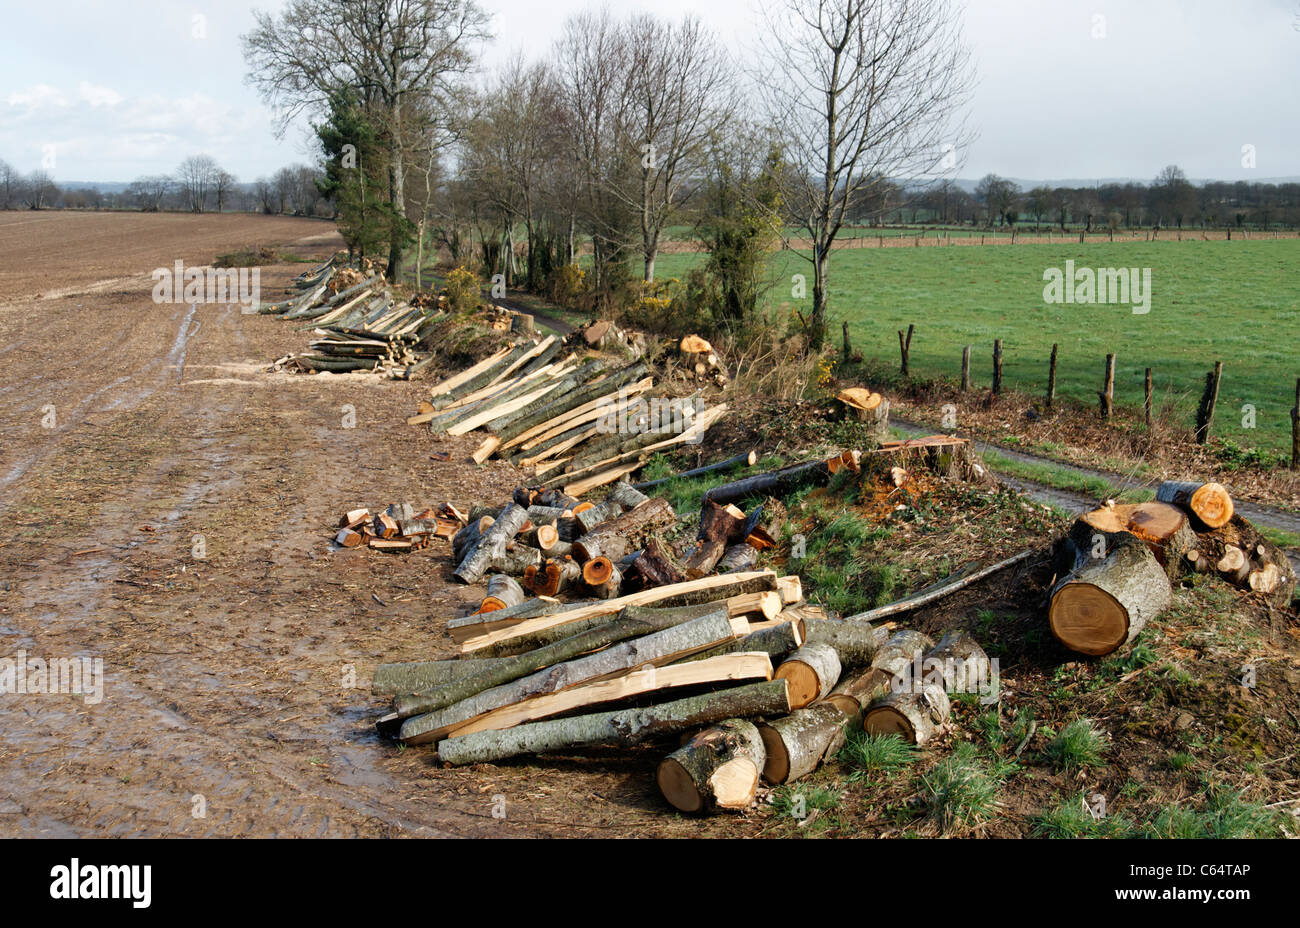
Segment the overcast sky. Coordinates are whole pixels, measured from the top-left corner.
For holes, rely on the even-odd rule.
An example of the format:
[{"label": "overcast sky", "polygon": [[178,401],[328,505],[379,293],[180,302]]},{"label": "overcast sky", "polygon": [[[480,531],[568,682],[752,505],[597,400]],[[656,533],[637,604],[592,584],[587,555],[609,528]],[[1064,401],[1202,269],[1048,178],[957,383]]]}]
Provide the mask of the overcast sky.
[{"label": "overcast sky", "polygon": [[[1152,178],[1164,164],[1179,163],[1191,178],[1249,179],[1300,174],[1300,0],[968,0],[965,32],[977,65],[979,83],[968,119],[978,134],[959,176],[973,179],[989,172],[1025,179]],[[313,156],[303,130],[275,139],[271,115],[246,83],[238,36],[252,27],[251,8],[277,9],[283,0],[6,0],[0,48],[0,157],[24,172],[47,166],[57,180],[127,181],[146,173],[171,173],[185,156],[205,151],[245,181]],[[483,58],[489,67],[519,49],[529,56],[545,55],[564,15],[596,4],[582,0],[481,0],[494,15],[495,41]],[[752,0],[660,0],[654,3],[610,2],[615,11],[646,9],[674,17],[690,12],[702,17],[742,58],[754,45],[758,20]],[[1242,146],[1255,146],[1256,168],[1242,166]]]}]

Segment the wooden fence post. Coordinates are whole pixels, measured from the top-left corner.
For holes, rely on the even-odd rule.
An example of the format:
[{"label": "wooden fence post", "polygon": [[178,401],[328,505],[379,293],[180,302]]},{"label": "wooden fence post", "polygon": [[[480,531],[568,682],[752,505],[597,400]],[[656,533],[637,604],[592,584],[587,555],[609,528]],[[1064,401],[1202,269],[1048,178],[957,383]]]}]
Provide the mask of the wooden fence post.
[{"label": "wooden fence post", "polygon": [[1197,413],[1195,436],[1197,443],[1205,444],[1209,437],[1220,387],[1223,368],[1223,362],[1219,361],[1215,365],[1215,369],[1206,375],[1206,386]]},{"label": "wooden fence post", "polygon": [[971,386],[970,375],[971,346],[964,346],[963,351],[961,369],[961,392],[965,393],[969,391]]},{"label": "wooden fence post", "polygon": [[1046,399],[1046,410],[1050,411],[1053,406],[1056,390],[1056,380],[1058,349],[1058,345],[1054,343],[1051,350],[1049,366],[1049,375]]},{"label": "wooden fence post", "polygon": [[1293,434],[1292,440],[1291,470],[1300,469],[1300,379],[1298,377],[1296,387],[1296,403],[1291,412]]},{"label": "wooden fence post", "polygon": [[899,330],[898,334],[900,346],[901,362],[900,373],[904,376],[909,376],[910,368],[910,345],[914,330],[914,325],[909,324],[905,337],[903,330]]},{"label": "wooden fence post", "polygon": [[1003,358],[1002,339],[996,339],[994,343],[993,362],[993,382],[992,391],[993,395],[1000,395],[1002,388],[1002,378]]},{"label": "wooden fence post", "polygon": [[1104,386],[1100,394],[1100,405],[1101,417],[1104,421],[1109,419],[1113,410],[1113,396],[1115,361],[1115,354],[1108,354],[1106,358]]}]

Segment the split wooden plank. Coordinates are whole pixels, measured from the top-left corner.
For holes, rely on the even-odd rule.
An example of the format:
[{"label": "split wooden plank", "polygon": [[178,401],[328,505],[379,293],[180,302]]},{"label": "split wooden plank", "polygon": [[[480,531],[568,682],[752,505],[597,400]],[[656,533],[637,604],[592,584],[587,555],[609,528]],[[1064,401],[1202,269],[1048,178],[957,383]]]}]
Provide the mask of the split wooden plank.
[{"label": "split wooden plank", "polygon": [[641,591],[613,599],[593,603],[563,612],[527,620],[511,628],[490,633],[468,640],[462,647],[463,653],[471,653],[512,638],[599,616],[615,614],[627,606],[666,605],[686,605],[715,601],[749,593],[775,589],[777,576],[771,571],[755,571],[703,578]]},{"label": "split wooden plank", "polygon": [[718,656],[699,661],[662,667],[649,663],[622,676],[579,686],[496,710],[453,730],[449,736],[456,737],[479,731],[504,729],[586,707],[623,700],[644,694],[688,686],[746,680],[772,680],[772,660],[765,652],[742,652]]}]

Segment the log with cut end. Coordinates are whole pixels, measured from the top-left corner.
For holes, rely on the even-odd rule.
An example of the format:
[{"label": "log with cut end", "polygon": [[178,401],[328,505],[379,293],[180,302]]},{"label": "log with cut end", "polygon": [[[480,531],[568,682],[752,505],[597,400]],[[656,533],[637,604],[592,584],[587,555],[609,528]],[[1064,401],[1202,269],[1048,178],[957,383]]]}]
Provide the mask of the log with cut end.
[{"label": "log with cut end", "polygon": [[847,718],[833,703],[821,702],[794,711],[788,716],[759,723],[758,728],[764,743],[766,757],[762,778],[775,785],[792,782],[814,771],[842,739]]},{"label": "log with cut end", "polygon": [[472,550],[484,533],[495,521],[495,517],[491,515],[481,515],[474,519],[472,514],[468,523],[455,534],[452,539],[453,558],[459,563],[464,556]]},{"label": "log with cut end", "polygon": [[526,580],[531,576],[531,591],[538,596],[555,596],[565,591],[575,589],[580,582],[582,574],[581,567],[572,558],[551,558],[546,561],[544,565],[525,575]]},{"label": "log with cut end", "polygon": [[734,503],[751,496],[767,496],[782,497],[807,484],[825,483],[830,476],[830,465],[825,459],[791,466],[774,471],[742,479],[707,491],[704,497],[720,504]]},{"label": "log with cut end", "polygon": [[666,664],[733,638],[735,634],[731,619],[720,609],[715,613],[617,644],[592,654],[550,666],[536,673],[477,694],[451,706],[408,719],[402,726],[401,739],[408,744],[427,743],[446,735],[457,726],[493,710],[647,664]]},{"label": "log with cut end", "polygon": [[906,742],[920,746],[932,739],[946,719],[950,710],[950,700],[941,685],[917,681],[914,687],[898,692],[892,690],[865,713],[863,727],[869,733],[875,735],[896,735]]},{"label": "log with cut end", "polygon": [[1201,526],[1212,529],[1220,528],[1230,521],[1234,513],[1234,505],[1230,494],[1222,485],[1214,482],[1208,483],[1166,481],[1157,488],[1156,498],[1157,502],[1173,504],[1196,518]]},{"label": "log with cut end", "polygon": [[370,518],[371,514],[369,509],[363,508],[348,511],[340,520],[338,524],[339,529],[345,528],[356,529]]},{"label": "log with cut end", "polygon": [[501,731],[485,731],[445,740],[438,745],[439,760],[454,765],[494,762],[523,754],[541,754],[603,744],[633,745],[655,737],[668,735],[732,718],[785,715],[790,711],[786,681],[772,680],[726,689],[651,706],[530,723]]},{"label": "log with cut end", "polygon": [[1204,571],[1216,571],[1226,580],[1245,590],[1264,593],[1283,604],[1289,603],[1296,587],[1296,574],[1285,552],[1259,533],[1255,526],[1242,516],[1234,514],[1227,524],[1217,529],[1203,531],[1197,535],[1197,553],[1201,561],[1198,568]]},{"label": "log with cut end", "polygon": [[864,388],[848,388],[837,394],[836,399],[840,416],[850,418],[867,425],[867,437],[878,445],[889,440],[890,432],[889,418],[890,402],[881,395]]},{"label": "log with cut end", "polygon": [[687,743],[661,762],[656,773],[656,781],[665,799],[677,809],[690,813],[705,813],[716,810],[743,811],[754,803],[760,775],[765,765],[765,753],[763,740],[755,724],[743,719],[729,719],[692,737]]},{"label": "log with cut end", "polygon": [[1175,579],[1186,566],[1185,552],[1196,547],[1197,540],[1185,513],[1175,506],[1158,502],[1135,504],[1110,504],[1081,516],[1069,533],[1070,542],[1076,547],[1091,547],[1093,533],[1110,534],[1126,530],[1146,543],[1171,579]]},{"label": "log with cut end", "polygon": [[789,680],[792,708],[802,708],[828,695],[835,686],[842,671],[840,660],[834,649],[828,645],[805,643],[800,649],[789,656],[778,668],[776,677]]},{"label": "log with cut end", "polygon": [[616,502],[608,500],[603,502],[575,512],[575,517],[584,534],[590,534],[596,527],[615,519],[623,514],[623,508]]},{"label": "log with cut end", "polygon": [[1070,571],[1053,589],[1049,611],[1049,624],[1054,635],[1061,643],[1075,652],[1089,656],[1104,656],[1129,643],[1151,619],[1171,605],[1172,591],[1168,576],[1146,544],[1129,532],[1104,535],[1105,545],[1074,551],[1075,559]]},{"label": "log with cut end", "polygon": [[487,595],[482,601],[477,611],[481,613],[489,613],[503,610],[511,606],[521,605],[526,599],[522,586],[512,576],[505,574],[494,574],[489,579],[487,589]]},{"label": "log with cut end", "polygon": [[508,544],[502,555],[491,562],[490,569],[500,573],[508,574],[512,576],[523,576],[529,568],[538,569],[545,561],[545,557],[540,550],[526,545],[518,544]]},{"label": "log with cut end", "polygon": [[990,661],[985,651],[969,633],[963,630],[955,630],[946,634],[936,646],[925,654],[923,661],[923,672],[928,679],[941,676],[942,684],[947,692],[964,693],[977,693],[983,696],[993,696],[991,688],[996,681],[992,679]]},{"label": "log with cut end", "polygon": [[584,561],[594,557],[603,556],[617,562],[637,548],[657,530],[673,525],[676,521],[676,516],[669,502],[661,498],[651,498],[607,521],[603,521],[593,531],[589,531],[573,543],[575,558]]},{"label": "log with cut end", "polygon": [[622,572],[608,558],[602,557],[590,559],[583,567],[583,579],[595,597],[599,599],[612,599],[619,596],[622,584]]},{"label": "log with cut end", "polygon": [[634,484],[636,490],[644,491],[655,488],[674,480],[697,477],[728,470],[741,466],[753,466],[759,458],[756,451],[745,452],[715,463],[687,470],[675,475],[654,480]]},{"label": "log with cut end", "polygon": [[632,509],[648,501],[648,496],[625,481],[620,481],[613,486],[608,495],[607,499],[618,504],[624,511]]},{"label": "log with cut end", "polygon": [[470,615],[449,620],[445,627],[454,640],[459,643],[486,632],[510,627],[526,619],[564,610],[572,607],[552,598],[540,597],[527,600],[517,605],[511,606],[491,612],[476,612]]},{"label": "log with cut end", "polygon": [[712,572],[730,546],[744,539],[747,520],[744,512],[731,504],[720,504],[706,498],[702,502],[696,549],[686,560],[684,564],[687,576],[693,578],[704,576]]},{"label": "log with cut end", "polygon": [[365,542],[365,536],[361,533],[351,528],[343,527],[337,534],[334,539],[337,544],[346,548],[354,548],[362,546]]}]

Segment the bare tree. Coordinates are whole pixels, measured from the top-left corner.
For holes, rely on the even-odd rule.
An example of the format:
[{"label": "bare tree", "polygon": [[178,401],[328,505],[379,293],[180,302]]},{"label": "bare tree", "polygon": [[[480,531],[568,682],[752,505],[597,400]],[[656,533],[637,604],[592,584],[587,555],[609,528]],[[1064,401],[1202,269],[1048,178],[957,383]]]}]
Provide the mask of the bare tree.
[{"label": "bare tree", "polygon": [[769,13],[765,42],[770,60],[761,62],[766,72],[755,77],[770,120],[782,138],[788,170],[783,173],[784,198],[794,221],[806,230],[812,243],[813,307],[808,327],[810,345],[819,349],[825,337],[829,256],[838,233],[857,203],[890,178],[915,178],[930,175],[951,155],[964,149],[970,138],[957,119],[974,82],[969,53],[961,38],[959,15],[947,0],[785,0],[780,11]]},{"label": "bare tree", "polygon": [[191,212],[202,213],[206,207],[209,194],[217,184],[219,175],[223,171],[213,158],[205,154],[201,154],[185,159],[178,168],[176,178],[179,187]]},{"label": "bare tree", "polygon": [[215,199],[216,211],[219,213],[223,211],[230,196],[238,182],[236,177],[223,169],[218,168],[212,180],[212,186]]},{"label": "bare tree", "polygon": [[487,17],[472,0],[291,0],[279,18],[256,11],[256,28],[242,38],[250,78],[268,102],[280,110],[282,132],[299,113],[327,113],[330,95],[349,89],[358,90],[367,106],[375,108],[389,144],[389,201],[395,221],[390,235],[389,278],[397,281],[407,233],[405,196],[408,131],[407,116],[422,97],[428,112],[438,112],[440,101],[455,90],[455,81],[472,67],[472,45],[486,36]]},{"label": "bare tree", "polygon": [[127,190],[127,194],[135,203],[138,208],[146,212],[156,212],[160,210],[164,200],[175,186],[172,179],[165,175],[149,175],[140,177],[131,183]]},{"label": "bare tree", "polygon": [[991,228],[997,218],[1000,222],[1015,221],[1011,215],[1020,195],[1020,189],[1014,182],[991,173],[981,179],[976,187],[975,196],[980,203],[985,206],[987,214],[987,225]]},{"label": "bare tree", "polygon": [[687,181],[704,164],[711,132],[724,131],[733,107],[732,69],[721,46],[698,19],[687,16],[679,23],[668,22],[647,13],[633,17],[625,26],[627,84],[621,114],[620,141],[635,148],[640,167],[632,189],[613,188],[638,215],[645,281],[653,282],[661,232],[677,211]]},{"label": "bare tree", "polygon": [[22,197],[27,208],[34,210],[43,209],[54,204],[60,193],[51,176],[45,170],[37,170],[26,177],[22,184]]},{"label": "bare tree", "polygon": [[10,209],[18,202],[18,192],[21,181],[21,175],[7,162],[0,160],[0,209]]}]

